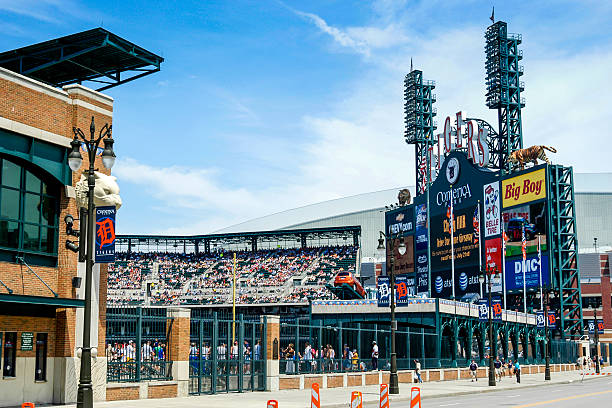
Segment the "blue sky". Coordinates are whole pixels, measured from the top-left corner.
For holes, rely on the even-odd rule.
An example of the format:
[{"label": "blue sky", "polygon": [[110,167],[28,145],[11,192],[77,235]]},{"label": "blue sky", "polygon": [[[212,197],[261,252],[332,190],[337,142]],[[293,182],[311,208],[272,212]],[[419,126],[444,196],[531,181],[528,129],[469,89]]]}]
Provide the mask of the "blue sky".
[{"label": "blue sky", "polygon": [[436,80],[438,123],[458,110],[496,122],[496,114],[484,106],[484,33],[493,4],[496,18],[509,22],[509,31],[522,33],[527,105],[523,112],[524,145],[548,144],[560,150],[551,160],[571,166],[578,172],[608,171],[612,82],[608,78],[612,63],[612,7],[608,2],[586,1],[528,2],[476,1],[205,1],[154,1],[0,0],[0,50],[6,50],[100,26],[165,57],[161,72],[106,92],[115,98],[114,134],[119,159],[113,173],[118,177],[124,205],[119,213],[118,233],[206,233],[251,218],[328,199],[414,183],[413,149],[403,142],[403,78],[409,70],[411,58],[427,79]]}]

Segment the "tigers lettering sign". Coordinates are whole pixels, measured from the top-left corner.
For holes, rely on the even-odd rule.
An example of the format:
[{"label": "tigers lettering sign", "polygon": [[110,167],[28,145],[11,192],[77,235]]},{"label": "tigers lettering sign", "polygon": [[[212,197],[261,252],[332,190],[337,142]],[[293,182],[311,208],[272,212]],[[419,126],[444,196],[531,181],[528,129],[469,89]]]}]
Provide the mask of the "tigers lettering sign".
[{"label": "tigers lettering sign", "polygon": [[524,174],[511,178],[502,181],[502,195],[503,199],[502,204],[504,208],[510,207],[522,204],[541,199],[546,198],[546,184],[545,167],[541,169]]}]

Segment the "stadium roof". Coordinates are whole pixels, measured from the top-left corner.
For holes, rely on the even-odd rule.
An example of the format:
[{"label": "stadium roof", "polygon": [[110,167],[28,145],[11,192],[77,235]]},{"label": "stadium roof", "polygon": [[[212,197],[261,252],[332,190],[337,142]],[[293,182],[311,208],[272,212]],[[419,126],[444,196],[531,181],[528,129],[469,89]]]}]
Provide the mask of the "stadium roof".
[{"label": "stadium roof", "polygon": [[57,87],[87,81],[103,84],[96,90],[101,91],[159,71],[163,58],[144,49],[102,28],[96,28],[13,50],[0,53],[0,66],[15,72]]},{"label": "stadium roof", "polygon": [[[253,219],[220,229],[216,233],[226,233],[242,231],[250,231],[280,229],[288,229],[300,226],[308,222],[332,218],[337,216],[382,209],[386,206],[397,201],[397,193],[402,187],[366,193],[321,202],[284,211]],[[575,193],[581,194],[596,193],[602,194],[612,193],[612,173],[574,173]],[[410,191],[414,193],[415,187],[409,186]]]}]

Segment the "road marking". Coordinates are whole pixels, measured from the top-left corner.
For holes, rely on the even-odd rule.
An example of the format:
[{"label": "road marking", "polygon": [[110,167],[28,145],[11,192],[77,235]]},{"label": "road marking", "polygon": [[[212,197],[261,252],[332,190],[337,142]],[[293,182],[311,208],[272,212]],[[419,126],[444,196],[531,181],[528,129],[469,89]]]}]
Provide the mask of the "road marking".
[{"label": "road marking", "polygon": [[458,403],[442,404],[438,406],[443,407],[450,406],[458,405],[461,403],[456,402]]},{"label": "road marking", "polygon": [[518,397],[521,395],[519,394],[515,395],[508,395],[504,397]]},{"label": "road marking", "polygon": [[576,395],[557,399],[545,401],[513,406],[512,408],[524,408],[531,407],[553,403],[563,401],[575,399],[592,396],[605,394],[612,393],[612,389],[607,391],[604,391],[585,394]]}]

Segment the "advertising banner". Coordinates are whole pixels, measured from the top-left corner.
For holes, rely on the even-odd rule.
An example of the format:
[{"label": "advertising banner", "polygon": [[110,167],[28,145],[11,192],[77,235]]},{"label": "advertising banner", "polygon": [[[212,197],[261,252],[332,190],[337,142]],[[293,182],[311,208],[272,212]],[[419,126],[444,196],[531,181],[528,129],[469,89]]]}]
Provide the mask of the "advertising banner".
[{"label": "advertising banner", "polygon": [[[479,265],[478,254],[478,246],[474,226],[474,214],[477,206],[469,206],[471,207],[460,209],[454,209],[455,220],[454,221],[454,257],[455,267]],[[447,269],[451,268],[451,239],[449,219],[445,215],[432,217],[430,236],[432,240],[431,245],[431,270]]]},{"label": "advertising banner", "polygon": [[537,253],[539,240],[542,252],[547,251],[548,242],[547,229],[547,214],[545,202],[541,202],[525,206],[523,206],[509,210],[503,211],[504,229],[508,238],[506,245],[506,257],[518,256],[522,256],[522,235],[524,228],[526,243],[526,254]]},{"label": "advertising banner", "polygon": [[493,273],[492,282],[492,292],[502,292],[502,280],[501,276],[502,268],[502,257],[501,238],[494,238],[485,240],[485,260],[484,266]]},{"label": "advertising banner", "polygon": [[595,334],[595,329],[597,326],[598,332],[598,334],[604,334],[604,327],[603,320],[597,319],[597,323],[593,320],[589,320],[588,323],[588,330],[591,335]]},{"label": "advertising banner", "polygon": [[552,311],[548,311],[547,316],[548,314],[548,327],[551,329],[556,329],[557,327],[557,317],[556,312]]},{"label": "advertising banner", "polygon": [[416,289],[417,295],[428,294],[429,287],[429,277],[428,258],[426,253],[421,253],[416,255]]},{"label": "advertising banner", "polygon": [[536,320],[537,328],[544,328],[545,326],[545,317],[544,312],[540,312],[542,311],[536,313]]},{"label": "advertising banner", "polygon": [[418,252],[427,250],[427,227],[428,229],[427,220],[427,204],[421,204],[419,205],[415,205],[415,218],[416,222],[415,233],[415,250]]},{"label": "advertising banner", "polygon": [[390,307],[390,294],[389,277],[385,276],[378,276],[377,279],[377,299],[379,307]]},{"label": "advertising banner", "polygon": [[502,306],[501,297],[497,296],[492,296],[491,303],[491,308],[489,305],[488,297],[479,300],[478,304],[479,312],[479,321],[488,321],[489,316],[489,312],[492,308],[492,321],[502,321]]},{"label": "advertising banner", "polygon": [[514,206],[545,198],[546,198],[545,167],[541,169],[507,179],[502,181],[503,207],[505,208]]},{"label": "advertising banner", "polygon": [[[480,284],[478,280],[478,273],[472,268],[464,268],[462,269],[455,269],[455,295],[458,300],[468,294],[476,294],[480,292]],[[441,270],[443,271],[432,272],[433,285],[431,297],[451,298],[452,294],[452,279],[450,270]]]},{"label": "advertising banner", "polygon": [[113,206],[107,206],[103,207],[95,207],[95,263],[111,263],[115,261],[115,224],[116,208]]},{"label": "advertising banner", "polygon": [[[516,259],[506,260],[505,269],[506,288],[508,291],[519,290],[523,290],[523,270],[525,271],[526,285],[527,288],[535,288],[539,287],[540,281],[540,270],[538,260],[538,253],[529,255],[525,261],[520,258]],[[542,254],[542,284],[547,287],[550,283],[549,262],[548,255]]]},{"label": "advertising banner", "polygon": [[500,201],[499,182],[494,182],[483,186],[484,202],[484,223],[485,237],[495,236],[501,234],[501,224],[500,217],[501,213],[500,208]]},{"label": "advertising banner", "polygon": [[[394,256],[393,268],[396,276],[401,274],[410,273],[414,273],[414,235],[410,235],[393,240]],[[387,265],[391,266],[391,245],[387,243],[387,252],[386,257]],[[403,241],[407,251],[402,256],[399,252],[398,249],[401,239]]]},{"label": "advertising banner", "polygon": [[396,275],[395,278],[395,298],[397,306],[408,306],[408,284],[406,275]]},{"label": "advertising banner", "polygon": [[406,206],[396,210],[387,212],[385,215],[386,232],[387,236],[402,236],[407,234],[414,233],[414,211],[412,206]]}]

